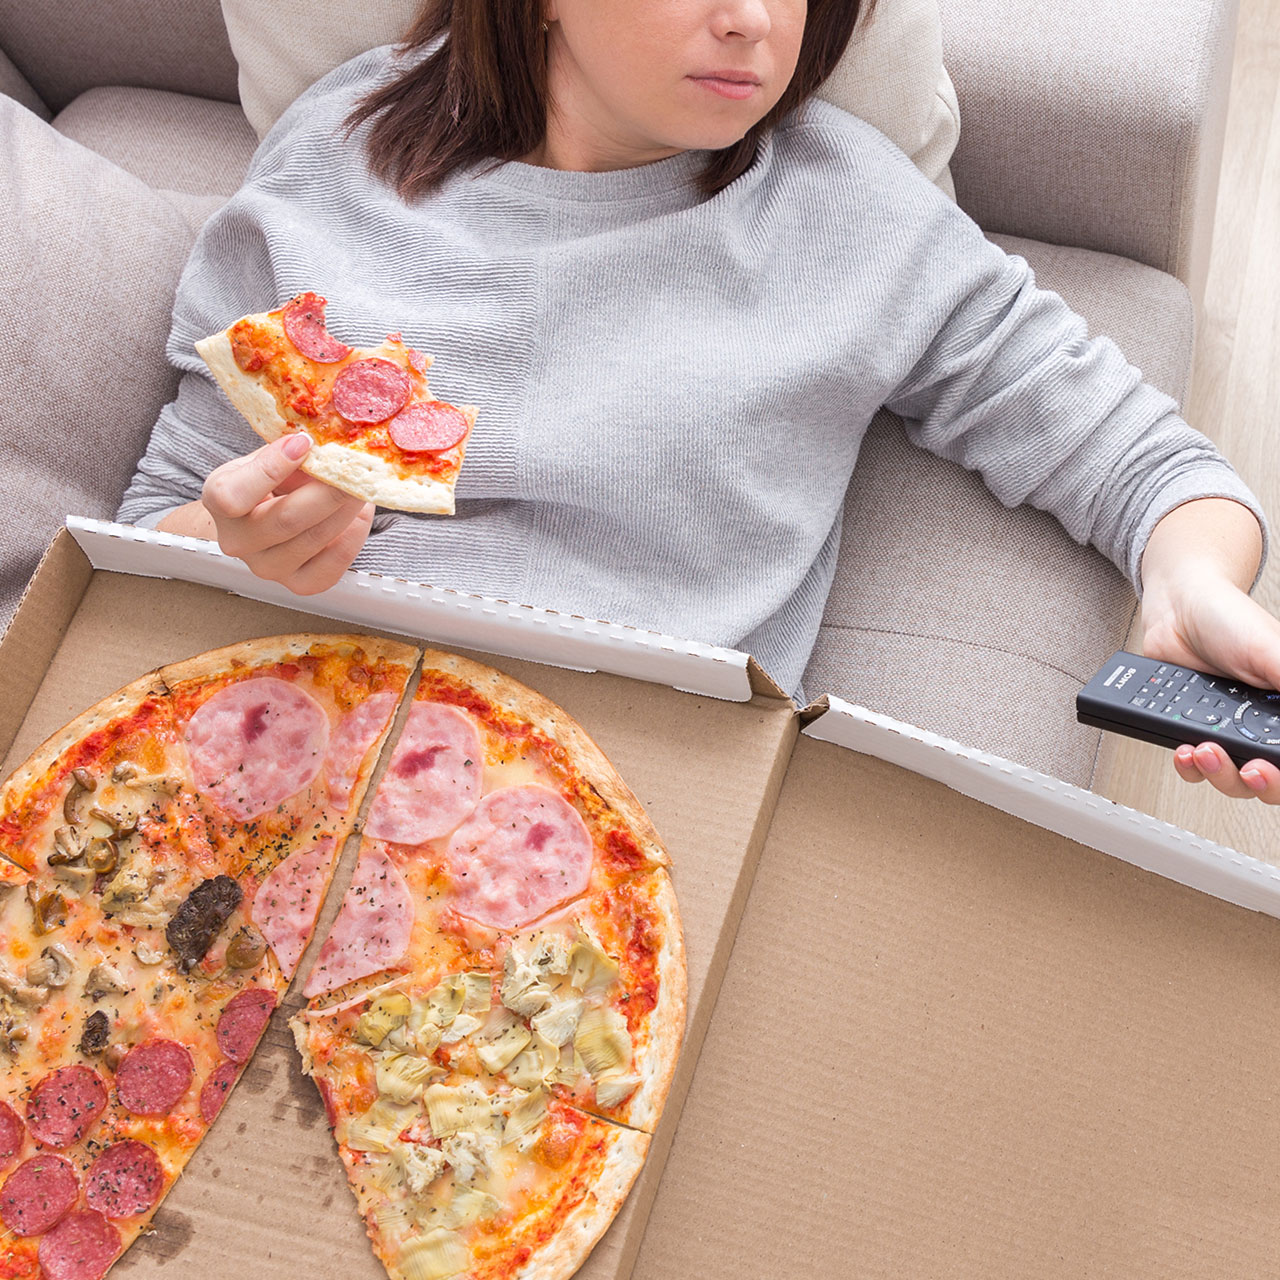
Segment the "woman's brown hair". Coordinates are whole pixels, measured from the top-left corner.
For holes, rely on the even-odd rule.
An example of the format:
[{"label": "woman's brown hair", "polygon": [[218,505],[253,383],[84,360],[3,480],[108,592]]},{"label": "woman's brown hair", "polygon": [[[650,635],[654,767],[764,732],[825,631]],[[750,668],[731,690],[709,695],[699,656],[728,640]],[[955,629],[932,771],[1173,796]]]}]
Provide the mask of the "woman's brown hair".
[{"label": "woman's brown hair", "polygon": [[[351,129],[372,121],[367,147],[372,171],[410,200],[430,192],[457,170],[485,161],[505,162],[531,154],[545,139],[548,103],[542,0],[427,0],[399,50],[405,55],[419,54],[438,40],[440,46],[423,58],[411,59],[405,71],[360,101],[347,120]],[[860,12],[869,9],[873,0],[810,0],[796,72],[775,108],[737,143],[713,154],[700,179],[707,196],[721,190],[750,168],[762,136],[787,114],[806,100],[832,72],[850,40]]]}]

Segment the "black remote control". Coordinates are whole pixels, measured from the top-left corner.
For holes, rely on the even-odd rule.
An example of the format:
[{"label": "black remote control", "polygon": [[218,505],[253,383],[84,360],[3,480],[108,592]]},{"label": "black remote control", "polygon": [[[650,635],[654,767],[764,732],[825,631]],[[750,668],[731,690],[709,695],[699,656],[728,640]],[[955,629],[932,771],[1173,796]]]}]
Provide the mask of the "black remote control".
[{"label": "black remote control", "polygon": [[1258,689],[1233,679],[1215,676],[1119,650],[1076,696],[1078,721],[1173,749],[1182,743],[1218,742],[1237,765],[1264,758],[1280,767],[1280,692]]}]

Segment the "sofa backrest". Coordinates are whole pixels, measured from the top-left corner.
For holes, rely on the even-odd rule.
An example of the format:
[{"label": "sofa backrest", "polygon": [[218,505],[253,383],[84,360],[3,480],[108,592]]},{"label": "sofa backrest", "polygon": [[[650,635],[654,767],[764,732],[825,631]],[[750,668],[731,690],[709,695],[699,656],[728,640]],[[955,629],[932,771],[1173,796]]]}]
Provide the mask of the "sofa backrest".
[{"label": "sofa backrest", "polygon": [[53,111],[58,111],[84,90],[104,85],[122,85],[170,90],[233,102],[238,100],[236,63],[232,53],[218,0],[0,0],[0,47]]}]

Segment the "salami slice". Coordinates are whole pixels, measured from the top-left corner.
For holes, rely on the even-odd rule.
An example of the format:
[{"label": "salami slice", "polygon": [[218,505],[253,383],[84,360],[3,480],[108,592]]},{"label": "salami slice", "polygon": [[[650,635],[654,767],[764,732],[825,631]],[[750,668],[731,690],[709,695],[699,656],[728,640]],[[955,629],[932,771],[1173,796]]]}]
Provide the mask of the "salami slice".
[{"label": "salami slice", "polygon": [[360,767],[369,748],[387,723],[397,704],[398,695],[391,691],[383,691],[363,701],[343,716],[331,737],[324,767],[331,804],[344,810],[348,804]]},{"label": "salami slice", "polygon": [[222,1011],[216,1030],[217,1042],[223,1054],[233,1063],[242,1064],[248,1061],[262,1033],[266,1028],[276,1004],[275,993],[264,988],[254,987],[240,992],[231,999]]},{"label": "salami slice", "polygon": [[94,1070],[82,1065],[74,1065],[60,1068],[45,1076],[33,1089],[27,1103],[27,1126],[36,1140],[43,1145],[60,1149],[72,1145],[80,1140],[105,1108],[107,1101],[107,1092],[102,1080]]},{"label": "salami slice", "polygon": [[248,821],[275,807],[310,784],[324,766],[330,727],[322,706],[302,688],[275,677],[256,677],[226,687],[203,704],[190,719],[184,734],[197,787],[217,806],[239,821]]},{"label": "salami slice", "polygon": [[120,1252],[121,1242],[119,1232],[101,1213],[90,1210],[77,1212],[65,1218],[39,1242],[37,1256],[43,1276],[48,1280],[100,1280]]},{"label": "salami slice", "polygon": [[101,1152],[90,1167],[86,1180],[85,1199],[88,1206],[109,1218],[122,1218],[145,1212],[154,1206],[160,1198],[164,1177],[160,1162],[154,1151],[142,1142],[130,1139],[114,1143]]},{"label": "salami slice", "polygon": [[446,402],[430,401],[407,406],[391,420],[388,429],[391,439],[399,448],[408,452],[439,452],[453,447],[464,439],[469,429],[468,420],[460,410]]},{"label": "salami slice", "polygon": [[459,913],[484,924],[503,929],[523,927],[587,889],[594,852],[590,835],[578,812],[558,794],[542,786],[530,785],[500,789],[483,798],[471,818],[452,835],[445,864],[453,882],[453,905]]},{"label": "salami slice", "polygon": [[79,1180],[72,1164],[65,1158],[49,1154],[40,1154],[20,1164],[0,1189],[0,1219],[8,1230],[19,1236],[37,1235],[48,1231],[74,1204],[79,1194]]},{"label": "salami slice", "polygon": [[448,834],[473,811],[480,797],[482,781],[482,749],[478,731],[466,714],[450,705],[419,701],[411,706],[403,731],[376,794],[365,827],[367,835],[396,843],[415,844]]},{"label": "salami slice", "polygon": [[414,917],[413,901],[403,876],[383,849],[373,844],[362,847],[356,870],[340,910],[303,991],[309,997],[336,988],[389,967],[402,958],[409,943]]},{"label": "salami slice", "polygon": [[116,1090],[120,1103],[133,1114],[147,1116],[167,1115],[189,1089],[194,1072],[191,1054],[183,1045],[169,1039],[153,1038],[135,1046],[126,1053],[116,1072]]},{"label": "salami slice", "polygon": [[201,1090],[199,1104],[202,1117],[206,1124],[212,1124],[225,1102],[227,1095],[236,1079],[239,1068],[235,1062],[222,1062],[210,1075]]},{"label": "salami slice", "polygon": [[270,946],[284,974],[292,978],[314,926],[315,920],[323,901],[325,884],[333,858],[333,837],[323,837],[312,845],[293,854],[274,869],[266,878],[258,890],[251,909],[254,921]]},{"label": "salami slice", "polygon": [[333,407],[346,420],[353,423],[380,423],[395,416],[406,404],[412,391],[412,382],[408,373],[397,365],[381,357],[370,357],[353,362],[342,370],[334,381],[332,392]]},{"label": "salami slice", "polygon": [[0,1101],[0,1170],[11,1163],[21,1150],[25,1134],[25,1129],[21,1118],[6,1104]]},{"label": "salami slice", "polygon": [[301,354],[317,363],[335,363],[351,355],[352,348],[336,339],[327,331],[324,314],[327,300],[311,291],[296,296],[283,310],[281,322],[287,336]]}]

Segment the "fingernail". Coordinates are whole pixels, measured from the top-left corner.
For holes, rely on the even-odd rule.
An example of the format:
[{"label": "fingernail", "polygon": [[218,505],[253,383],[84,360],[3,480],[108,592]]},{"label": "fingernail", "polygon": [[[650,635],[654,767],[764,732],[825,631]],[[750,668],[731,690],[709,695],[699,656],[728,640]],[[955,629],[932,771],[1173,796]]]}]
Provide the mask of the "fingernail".
[{"label": "fingernail", "polygon": [[1217,773],[1221,767],[1221,763],[1218,757],[1211,751],[1195,753],[1195,762],[1202,771],[1208,774]]},{"label": "fingernail", "polygon": [[1175,751],[1175,755],[1179,763],[1188,766],[1192,764],[1194,760],[1194,750],[1189,747],[1185,746],[1179,748]]},{"label": "fingernail", "polygon": [[311,438],[304,432],[298,432],[287,435],[282,449],[288,458],[296,460],[304,456],[311,446]]},{"label": "fingernail", "polygon": [[1248,786],[1257,791],[1263,790],[1266,785],[1266,780],[1259,770],[1253,769],[1246,769],[1241,771],[1241,776]]}]

